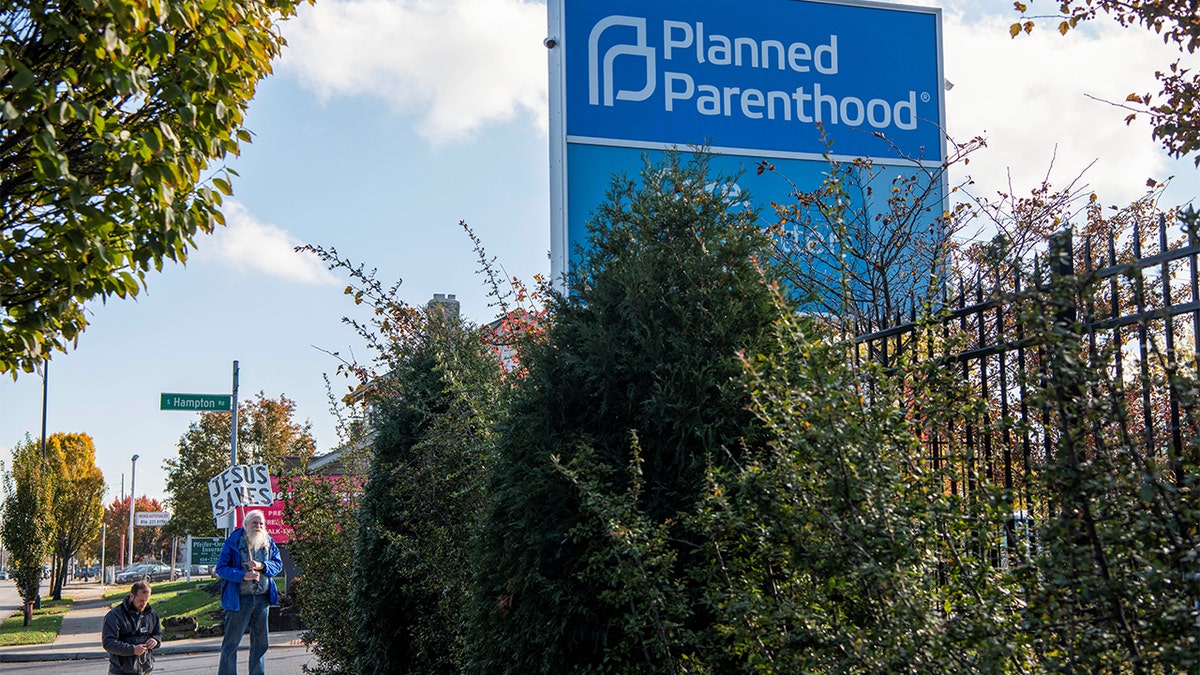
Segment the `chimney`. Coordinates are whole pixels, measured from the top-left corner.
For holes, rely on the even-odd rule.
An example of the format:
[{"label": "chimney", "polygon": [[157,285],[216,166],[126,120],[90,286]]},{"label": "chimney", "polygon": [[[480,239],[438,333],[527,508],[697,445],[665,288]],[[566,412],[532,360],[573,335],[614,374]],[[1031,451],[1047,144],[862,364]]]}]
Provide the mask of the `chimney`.
[{"label": "chimney", "polygon": [[428,312],[438,311],[448,318],[457,319],[459,315],[460,302],[456,300],[455,294],[451,294],[435,293],[433,297],[427,304],[426,308]]}]

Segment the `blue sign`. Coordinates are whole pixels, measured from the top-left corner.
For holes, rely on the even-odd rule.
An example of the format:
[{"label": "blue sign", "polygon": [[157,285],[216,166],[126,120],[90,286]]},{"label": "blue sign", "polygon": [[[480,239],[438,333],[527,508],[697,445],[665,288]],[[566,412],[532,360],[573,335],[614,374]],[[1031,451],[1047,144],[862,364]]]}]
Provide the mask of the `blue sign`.
[{"label": "blue sign", "polygon": [[789,185],[753,171],[759,161],[768,159],[797,186],[816,185],[829,169],[828,161],[870,158],[876,164],[910,168],[939,165],[944,159],[940,9],[866,3],[838,3],[795,0],[756,0],[736,5],[725,0],[551,0],[551,106],[552,255],[555,277],[563,274],[572,246],[582,243],[587,216],[601,201],[614,171],[637,175],[645,151],[704,146],[724,159],[726,171],[742,171],[756,204],[786,201]]}]

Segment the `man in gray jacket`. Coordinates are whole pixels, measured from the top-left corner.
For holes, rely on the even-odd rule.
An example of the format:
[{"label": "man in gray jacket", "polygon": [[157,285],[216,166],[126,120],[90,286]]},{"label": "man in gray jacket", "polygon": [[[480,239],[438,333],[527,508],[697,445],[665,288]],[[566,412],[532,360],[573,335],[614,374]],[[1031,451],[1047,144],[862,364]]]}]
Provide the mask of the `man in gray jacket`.
[{"label": "man in gray jacket", "polygon": [[154,609],[149,606],[151,591],[150,585],[144,580],[133,584],[130,594],[118,605],[114,607],[106,614],[102,631],[102,646],[110,655],[109,673],[116,675],[149,673],[153,668],[153,650],[161,644],[161,630],[159,618]]}]

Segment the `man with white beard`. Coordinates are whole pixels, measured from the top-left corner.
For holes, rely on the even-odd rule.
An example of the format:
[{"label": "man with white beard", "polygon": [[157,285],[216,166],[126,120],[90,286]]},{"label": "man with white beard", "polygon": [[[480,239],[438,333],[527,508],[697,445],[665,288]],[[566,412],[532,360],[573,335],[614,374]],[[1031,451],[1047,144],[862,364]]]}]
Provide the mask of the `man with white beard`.
[{"label": "man with white beard", "polygon": [[218,560],[216,571],[222,581],[221,606],[225,612],[224,633],[219,664],[218,675],[237,675],[236,655],[243,635],[248,627],[250,632],[249,675],[264,675],[265,657],[268,646],[268,606],[278,603],[278,593],[272,577],[279,574],[283,566],[279,550],[266,531],[264,517],[262,511],[248,511],[244,520],[244,526],[233,531],[225,542]]}]

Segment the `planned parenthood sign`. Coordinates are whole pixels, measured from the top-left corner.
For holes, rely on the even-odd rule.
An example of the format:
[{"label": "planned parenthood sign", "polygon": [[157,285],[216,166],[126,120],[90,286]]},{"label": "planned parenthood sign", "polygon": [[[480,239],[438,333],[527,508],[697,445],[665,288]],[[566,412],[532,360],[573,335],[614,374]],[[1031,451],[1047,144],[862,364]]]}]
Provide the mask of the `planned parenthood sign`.
[{"label": "planned parenthood sign", "polygon": [[[838,160],[870,158],[877,164],[909,168],[944,161],[944,116],[940,9],[880,4],[773,0],[734,3],[724,0],[550,0],[551,181],[554,273],[561,276],[573,246],[582,242],[586,217],[601,200],[613,172],[638,173],[643,153],[704,145],[719,156],[715,167],[736,172],[768,159],[797,184],[819,179],[828,166],[826,153]],[[758,203],[786,200],[786,188],[764,184],[748,186]]]}]

